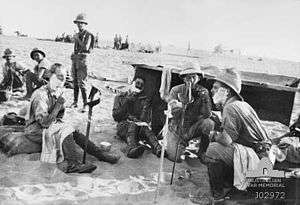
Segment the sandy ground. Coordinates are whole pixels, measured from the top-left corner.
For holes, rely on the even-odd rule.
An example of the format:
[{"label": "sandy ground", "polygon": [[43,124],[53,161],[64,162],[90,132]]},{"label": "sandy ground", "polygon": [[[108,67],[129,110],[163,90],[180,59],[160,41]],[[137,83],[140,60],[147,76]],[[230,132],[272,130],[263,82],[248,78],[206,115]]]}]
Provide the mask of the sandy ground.
[{"label": "sandy ground", "polygon": [[[67,175],[58,170],[55,165],[40,163],[39,154],[19,155],[8,158],[0,153],[0,204],[153,204],[156,187],[156,176],[159,166],[159,159],[147,150],[140,159],[128,159],[121,151],[126,145],[115,137],[116,133],[115,124],[111,116],[112,105],[115,94],[106,89],[107,85],[114,87],[127,84],[108,83],[89,79],[89,86],[94,85],[101,89],[102,95],[100,104],[94,108],[90,139],[97,144],[103,141],[112,142],[112,151],[122,156],[119,162],[114,165],[98,161],[90,155],[87,159],[99,167],[91,174],[73,174]],[[201,164],[197,167],[191,167],[184,162],[176,166],[174,186],[168,185],[172,168],[172,162],[165,160],[164,170],[165,178],[159,193],[158,204],[191,204],[196,201],[201,204],[206,204],[210,202],[209,184],[206,167]],[[120,51],[96,49],[92,57],[90,70],[97,75],[114,79],[125,79],[132,70],[131,66],[122,64],[126,61],[140,61],[149,62],[154,61],[158,64],[165,62],[181,64],[188,59],[158,54],[140,54]],[[38,41],[33,39],[26,39],[10,37],[0,37],[0,53],[8,46],[15,52],[17,59],[30,68],[34,63],[29,57],[29,53],[32,48],[37,47],[45,50],[51,61],[56,62],[61,62],[70,69],[70,56],[72,49],[71,44]],[[87,113],[80,113],[76,110],[66,110],[65,120],[85,133],[87,120]],[[0,116],[10,111],[17,112],[28,104],[28,102],[13,100],[0,105]],[[279,135],[288,129],[279,123],[264,122],[272,136]],[[177,180],[179,176],[185,176],[185,169],[192,169],[192,179]],[[66,104],[72,104],[72,90],[67,89],[65,92]],[[225,204],[243,204],[245,203],[234,201]],[[192,197],[196,195],[201,197],[197,200]]]},{"label": "sandy ground", "polygon": [[[156,187],[156,175],[159,165],[159,159],[149,151],[146,151],[142,157],[137,160],[126,158],[122,151],[126,144],[115,138],[116,128],[111,116],[111,112],[113,99],[113,95],[103,87],[99,85],[102,89],[102,100],[100,105],[96,106],[93,113],[93,122],[91,128],[91,140],[98,144],[103,141],[109,142],[113,145],[111,150],[122,156],[119,162],[114,165],[98,161],[90,155],[87,159],[99,167],[91,174],[79,175],[75,174],[67,175],[58,170],[55,165],[41,163],[39,160],[39,154],[19,155],[8,158],[1,153],[0,180],[0,199],[3,204],[19,203],[24,204],[42,204],[46,203],[53,204],[77,203],[90,204],[101,201],[101,204],[152,204],[154,199]],[[175,184],[181,183],[181,189],[178,185],[172,186],[165,186],[169,183],[172,164],[169,160],[165,160],[165,181],[161,190],[161,197],[158,198],[160,204],[169,204],[168,200],[176,200],[175,204],[187,204],[191,203],[188,196],[192,192],[197,190],[197,186],[190,182],[186,181],[182,182],[177,180],[179,175],[184,175],[184,170],[189,167],[184,163],[178,165],[176,169]],[[75,110],[67,110],[65,119],[83,132],[85,133],[87,117],[87,113],[81,113]],[[203,165],[192,172],[201,177],[200,183],[204,191],[209,197],[209,187],[207,179],[206,168]],[[3,104],[3,107],[7,106],[13,111],[17,111],[20,107],[25,106],[27,102],[20,102],[14,106],[12,102]],[[67,101],[66,105],[71,103],[72,90],[65,91]],[[8,110],[6,109],[1,109],[1,114]],[[96,184],[92,183],[98,180]]]}]

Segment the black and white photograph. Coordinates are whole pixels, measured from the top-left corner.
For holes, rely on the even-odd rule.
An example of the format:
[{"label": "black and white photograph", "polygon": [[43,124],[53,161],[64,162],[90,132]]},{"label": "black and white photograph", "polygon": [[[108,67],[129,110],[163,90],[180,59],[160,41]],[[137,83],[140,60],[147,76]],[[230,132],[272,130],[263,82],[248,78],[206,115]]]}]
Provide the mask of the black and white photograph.
[{"label": "black and white photograph", "polygon": [[0,0],[0,146],[0,205],[92,205],[96,204],[111,205],[247,205],[300,204],[300,0],[62,0]]}]

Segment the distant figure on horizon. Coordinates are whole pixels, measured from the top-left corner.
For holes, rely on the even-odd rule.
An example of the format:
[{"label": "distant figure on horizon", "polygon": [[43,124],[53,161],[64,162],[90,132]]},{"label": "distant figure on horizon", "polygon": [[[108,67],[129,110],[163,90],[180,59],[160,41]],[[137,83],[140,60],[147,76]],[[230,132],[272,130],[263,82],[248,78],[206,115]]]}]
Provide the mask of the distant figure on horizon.
[{"label": "distant figure on horizon", "polygon": [[5,94],[5,90],[12,91],[17,89],[21,89],[23,85],[23,77],[25,68],[17,62],[14,59],[15,55],[13,55],[13,52],[8,48],[4,51],[4,56],[3,54],[2,58],[5,59],[5,63],[2,65],[3,79],[1,83],[0,82],[1,97],[0,101],[4,101],[8,99],[2,99],[2,96],[3,90]]},{"label": "distant figure on horizon", "polygon": [[118,47],[120,50],[122,43],[122,38],[120,34],[119,33],[118,43],[119,47]]},{"label": "distant figure on horizon", "polygon": [[128,35],[126,35],[125,42],[121,44],[121,46],[120,50],[124,50],[129,48],[128,37]]},{"label": "distant figure on horizon", "polygon": [[115,34],[114,41],[114,45],[113,49],[119,50],[117,49],[119,49],[118,42],[118,38],[117,34]]},{"label": "distant figure on horizon", "polygon": [[94,46],[94,38],[93,34],[86,30],[85,28],[88,23],[87,23],[85,14],[81,13],[76,18],[73,22],[77,25],[79,32],[75,34],[74,39],[75,40],[74,47],[74,52],[71,56],[72,64],[72,73],[74,88],[74,100],[71,106],[73,108],[78,108],[78,103],[79,91],[80,89],[83,101],[83,107],[81,112],[86,112],[87,107],[86,103],[87,103],[86,85],[87,75],[87,62],[88,54],[93,50]]},{"label": "distant figure on horizon", "polygon": [[190,54],[191,50],[191,45],[189,40],[188,42],[187,55]]},{"label": "distant figure on horizon", "polygon": [[161,43],[162,42],[158,41],[156,46],[155,47],[155,51],[156,53],[160,53],[162,48],[161,47]]},{"label": "distant figure on horizon", "polygon": [[42,86],[47,84],[49,80],[50,76],[50,68],[51,64],[46,57],[46,55],[43,51],[38,49],[39,48],[35,48],[31,51],[30,56],[33,60],[37,62],[37,64],[34,68],[34,72],[33,72],[29,70],[25,71],[26,87],[27,92],[23,99],[26,100],[30,100],[33,91]]}]

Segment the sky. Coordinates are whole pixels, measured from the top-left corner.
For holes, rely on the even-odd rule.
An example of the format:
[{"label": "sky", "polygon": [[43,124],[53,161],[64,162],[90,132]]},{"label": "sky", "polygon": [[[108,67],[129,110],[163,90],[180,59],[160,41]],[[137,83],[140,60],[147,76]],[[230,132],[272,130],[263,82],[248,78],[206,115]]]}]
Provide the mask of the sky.
[{"label": "sky", "polygon": [[8,0],[0,0],[0,24],[6,34],[13,34],[13,31],[18,30],[33,37],[46,38],[54,38],[64,32],[72,34],[76,29],[76,25],[72,23],[77,14],[83,12],[87,14],[89,24],[88,29],[94,33],[98,33],[101,39],[111,40],[116,33],[124,36],[128,34],[131,41],[156,43],[159,41],[164,45],[172,44],[178,47],[187,47],[189,40],[192,48],[196,49],[211,50],[217,45],[221,44],[230,49],[239,49],[243,54],[284,59],[300,62],[300,0]]}]

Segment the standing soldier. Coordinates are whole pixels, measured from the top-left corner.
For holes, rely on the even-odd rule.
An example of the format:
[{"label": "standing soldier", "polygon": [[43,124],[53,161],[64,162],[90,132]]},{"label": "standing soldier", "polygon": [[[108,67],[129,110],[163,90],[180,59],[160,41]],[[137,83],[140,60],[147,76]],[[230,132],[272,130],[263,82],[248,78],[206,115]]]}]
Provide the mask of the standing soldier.
[{"label": "standing soldier", "polygon": [[117,34],[115,34],[114,41],[114,48],[112,48],[118,50],[119,46],[118,48],[118,38]]},{"label": "standing soldier", "polygon": [[73,22],[78,26],[79,32],[75,34],[74,39],[75,43],[74,44],[74,52],[71,56],[72,62],[72,74],[74,86],[74,100],[71,106],[73,108],[77,108],[78,106],[78,102],[79,90],[81,90],[82,97],[83,101],[83,107],[81,111],[85,112],[87,108],[86,104],[87,102],[86,86],[87,72],[87,59],[88,55],[92,50],[94,46],[94,37],[90,32],[85,29],[85,26],[88,24],[86,20],[86,15],[82,13],[80,13]]}]

